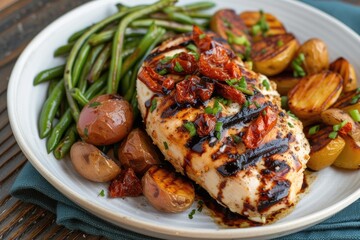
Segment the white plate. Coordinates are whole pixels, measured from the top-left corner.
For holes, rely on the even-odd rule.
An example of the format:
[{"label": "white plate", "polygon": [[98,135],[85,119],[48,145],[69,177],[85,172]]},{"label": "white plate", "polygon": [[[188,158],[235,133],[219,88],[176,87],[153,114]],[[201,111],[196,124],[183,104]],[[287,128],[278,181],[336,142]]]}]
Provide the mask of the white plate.
[{"label": "white plate", "polygon": [[[11,126],[18,143],[24,153],[35,167],[52,185],[77,204],[92,213],[115,224],[134,231],[157,237],[178,239],[183,238],[221,239],[270,238],[296,232],[322,221],[344,208],[360,197],[360,171],[343,171],[332,168],[328,168],[320,172],[316,180],[312,185],[310,191],[300,202],[292,213],[286,217],[271,225],[241,229],[224,229],[217,226],[210,217],[202,213],[197,213],[192,221],[188,217],[188,212],[181,214],[161,214],[148,205],[143,198],[111,199],[97,197],[98,193],[107,186],[86,181],[76,174],[68,160],[57,161],[53,156],[46,153],[45,140],[40,140],[38,136],[37,119],[46,94],[46,84],[36,87],[32,85],[34,76],[41,70],[58,65],[63,62],[59,59],[54,59],[52,55],[55,48],[65,43],[68,36],[78,30],[108,16],[116,11],[114,5],[120,0],[103,0],[88,3],[68,13],[51,24],[38,35],[26,48],[17,62],[11,76],[8,88],[8,108]],[[338,21],[315,9],[295,1],[279,0],[275,1],[261,0],[224,0],[217,2],[217,8],[233,8],[238,12],[245,10],[257,10],[262,9],[274,14],[302,41],[312,37],[322,38],[327,44],[330,50],[331,59],[341,56],[345,57],[356,67],[358,76],[360,76],[360,37]],[[149,0],[138,0],[138,4],[153,2]],[[184,0],[180,3],[192,2]]]}]

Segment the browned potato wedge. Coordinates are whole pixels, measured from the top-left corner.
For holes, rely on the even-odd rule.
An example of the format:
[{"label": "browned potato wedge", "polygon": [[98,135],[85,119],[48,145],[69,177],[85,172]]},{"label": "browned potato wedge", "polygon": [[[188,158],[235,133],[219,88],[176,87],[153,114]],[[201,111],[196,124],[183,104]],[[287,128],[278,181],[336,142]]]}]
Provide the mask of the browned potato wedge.
[{"label": "browned potato wedge", "polygon": [[298,51],[297,57],[300,53],[304,54],[305,58],[303,63],[302,66],[306,73],[309,75],[313,74],[318,73],[324,70],[327,70],[329,66],[329,57],[327,47],[325,43],[322,40],[314,38],[310,39],[301,45]]},{"label": "browned potato wedge", "polygon": [[257,42],[252,45],[252,49],[251,58],[253,62],[254,71],[261,73],[268,76],[273,76],[282,72],[290,63],[296,53],[299,46],[298,42],[295,37],[291,34],[281,34],[283,35],[278,35],[267,37]]},{"label": "browned potato wedge", "polygon": [[106,182],[111,180],[115,178],[121,171],[120,167],[116,163],[94,146],[90,144],[83,142],[78,142],[73,144],[70,151],[71,160],[72,164],[77,172],[82,176],[87,179],[96,182]]},{"label": "browned potato wedge", "polygon": [[338,135],[335,139],[331,139],[327,136],[333,131],[332,126],[328,126],[326,127],[322,127],[318,133],[308,136],[310,135],[306,134],[308,139],[311,147],[310,158],[306,166],[313,170],[318,171],[329,166],[333,164],[333,163],[337,158],[343,149],[345,145],[345,141]]},{"label": "browned potato wedge", "polygon": [[152,205],[155,208],[160,211],[172,213],[177,213],[182,212],[189,208],[192,204],[195,198],[195,192],[192,183],[180,175],[174,172],[168,170],[159,166],[155,165],[148,170],[143,177],[142,180],[143,193],[144,195]]},{"label": "browned potato wedge", "polygon": [[156,151],[155,147],[152,142],[148,135],[143,131],[138,128],[131,131],[127,137],[122,143],[118,150],[119,159],[122,165],[133,169],[135,173],[141,175],[145,173],[152,165],[156,164],[160,164],[160,159],[158,154]]},{"label": "browned potato wedge", "polygon": [[227,40],[232,47],[236,52],[241,54],[245,54],[247,45],[250,48],[250,38],[247,34],[247,28],[242,20],[236,13],[233,9],[223,9],[216,12],[212,17],[210,22],[210,26],[211,30],[218,34],[223,38]]},{"label": "browned potato wedge", "polygon": [[[284,26],[276,17],[269,13],[265,13],[264,12],[266,21],[270,29],[266,32],[266,36],[276,35],[281,34],[285,34],[286,30]],[[253,26],[257,24],[260,19],[261,15],[260,11],[245,11],[240,14],[240,18],[244,21],[245,25],[249,28],[250,32],[251,34]],[[256,34],[252,34],[255,41],[256,40],[260,40],[262,36],[260,32]]]},{"label": "browned potato wedge", "polygon": [[344,93],[339,99],[333,106],[333,108],[339,108],[349,113],[352,110],[356,110],[360,111],[360,93],[356,90],[352,90],[354,91]]},{"label": "browned potato wedge", "polygon": [[360,169],[360,147],[359,143],[356,143],[353,138],[347,135],[346,136],[342,136],[345,141],[345,146],[343,150],[333,164],[333,166],[346,169]]},{"label": "browned potato wedge", "polygon": [[287,95],[287,94],[291,89],[295,87],[295,85],[299,82],[300,78],[297,78],[293,76],[293,75],[289,73],[284,73],[286,74],[275,75],[277,76],[270,77],[270,80],[276,83],[277,87],[276,89],[279,93],[281,95]]},{"label": "browned potato wedge", "polygon": [[321,118],[324,123],[328,125],[336,125],[341,123],[344,121],[346,121],[351,124],[353,129],[356,128],[356,125],[354,121],[349,114],[348,114],[344,111],[340,109],[335,108],[331,108],[326,110],[321,113]]},{"label": "browned potato wedge", "polygon": [[338,73],[342,76],[344,81],[343,86],[343,90],[344,92],[348,92],[356,89],[357,87],[357,82],[355,70],[351,63],[345,59],[341,57],[336,60],[330,64],[329,68],[330,70]]},{"label": "browned potato wedge", "polygon": [[297,116],[304,119],[307,118],[319,117],[320,113],[328,108],[337,101],[340,95],[343,87],[343,82],[342,78],[339,74],[328,71],[325,71],[320,73],[309,76],[302,78],[299,82],[288,94],[288,104],[291,111]]}]

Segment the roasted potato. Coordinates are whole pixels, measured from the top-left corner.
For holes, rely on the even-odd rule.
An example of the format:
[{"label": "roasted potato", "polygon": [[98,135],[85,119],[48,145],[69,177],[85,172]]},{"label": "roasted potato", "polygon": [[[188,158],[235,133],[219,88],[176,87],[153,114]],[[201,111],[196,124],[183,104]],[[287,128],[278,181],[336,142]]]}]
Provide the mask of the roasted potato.
[{"label": "roasted potato", "polygon": [[70,155],[72,164],[77,172],[82,176],[87,179],[91,181],[98,182],[106,182],[111,180],[115,178],[121,171],[120,167],[111,159],[100,151],[99,149],[92,145],[84,142],[78,142],[73,144],[70,151]]},{"label": "roasted potato", "polygon": [[343,82],[342,78],[339,74],[328,71],[323,71],[323,72],[302,78],[299,82],[288,94],[288,104],[290,109],[294,114],[300,118],[314,118],[319,117],[320,113],[328,108],[336,102],[340,95],[343,87]]},{"label": "roasted potato", "polygon": [[339,99],[332,107],[335,108],[339,108],[343,110],[348,113],[352,110],[356,110],[360,111],[360,93],[356,90],[352,90],[354,91],[344,93]]},{"label": "roasted potato", "polygon": [[226,39],[235,51],[237,53],[244,55],[246,52],[246,47],[250,47],[250,43],[251,39],[247,33],[247,28],[242,20],[236,13],[233,9],[223,9],[216,12],[212,17],[210,23],[210,27],[212,31],[213,31],[223,38]]},{"label": "roasted potato", "polygon": [[125,140],[123,141],[118,150],[118,156],[120,161],[123,166],[132,168],[136,174],[141,175],[145,173],[152,165],[156,164],[160,164],[160,159],[158,154],[156,151],[155,147],[152,142],[148,135],[143,131],[138,128],[131,131]]},{"label": "roasted potato", "polygon": [[291,89],[295,87],[295,85],[299,82],[300,78],[297,78],[292,75],[293,74],[288,73],[284,73],[284,74],[277,75],[272,77],[270,77],[270,80],[276,83],[277,88],[276,89],[279,94],[283,96],[287,94]]},{"label": "roasted potato", "polygon": [[94,98],[89,103],[85,105],[80,114],[77,126],[78,133],[85,142],[97,145],[107,145],[115,143],[123,139],[131,130],[133,122],[133,113],[131,105],[124,99],[118,95],[106,94]]},{"label": "roasted potato", "polygon": [[[255,41],[259,40],[263,37],[262,36],[261,32],[257,32],[257,33],[253,31],[253,26],[257,24],[259,21],[261,17],[261,12],[259,11],[245,11],[240,14],[240,17],[248,28],[253,37]],[[268,36],[276,35],[281,34],[285,34],[286,30],[284,26],[276,17],[269,13],[264,13],[265,19],[268,26],[268,31],[266,31],[265,35]]]},{"label": "roasted potato", "polygon": [[344,81],[343,86],[343,90],[344,92],[348,92],[356,89],[357,88],[357,84],[356,73],[354,68],[350,62],[345,59],[341,57],[336,60],[330,64],[329,69],[330,70],[338,73],[342,76]]},{"label": "roasted potato", "polygon": [[291,34],[281,34],[283,35],[278,35],[266,37],[252,45],[251,58],[253,62],[254,71],[261,73],[268,76],[273,76],[282,72],[290,63],[296,53],[299,46],[298,42],[295,37]]},{"label": "roasted potato", "polygon": [[345,141],[345,146],[344,148],[333,164],[333,166],[346,169],[360,169],[360,145],[351,137],[347,135],[346,136],[342,136]]},{"label": "roasted potato", "polygon": [[193,186],[191,182],[185,179],[184,177],[157,165],[155,165],[148,170],[145,174],[142,179],[142,186],[144,195],[152,205],[155,208],[160,211],[172,213],[177,213],[182,212],[189,208],[192,204],[195,198],[195,191]]},{"label": "roasted potato", "polygon": [[322,128],[316,133],[312,135],[307,134],[308,139],[311,147],[310,158],[306,166],[313,170],[318,171],[331,165],[332,165],[345,146],[345,142],[339,135],[335,139],[331,139],[327,136],[333,131],[332,126],[325,126],[327,127],[322,126]]},{"label": "roasted potato", "polygon": [[325,43],[321,40],[320,39],[312,38],[307,41],[301,45],[295,58],[300,54],[304,54],[305,59],[304,60],[301,66],[302,66],[307,75],[311,75],[317,73],[318,73],[329,68],[329,57],[327,47]]}]

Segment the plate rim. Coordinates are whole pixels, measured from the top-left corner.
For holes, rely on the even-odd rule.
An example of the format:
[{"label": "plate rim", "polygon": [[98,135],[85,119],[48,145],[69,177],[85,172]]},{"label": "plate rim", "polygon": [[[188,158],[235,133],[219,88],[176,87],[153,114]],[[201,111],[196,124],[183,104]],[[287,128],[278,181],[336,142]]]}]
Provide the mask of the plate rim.
[{"label": "plate rim", "polygon": [[[54,177],[48,169],[44,167],[36,157],[33,151],[27,145],[25,139],[17,125],[15,106],[10,99],[16,94],[16,87],[15,83],[23,69],[27,59],[49,32],[68,18],[74,17],[75,13],[84,9],[94,7],[100,4],[109,4],[112,0],[99,0],[86,3],[77,7],[56,19],[34,37],[21,54],[15,64],[9,79],[7,91],[7,104],[9,120],[12,131],[17,142],[24,155],[42,176],[54,187],[77,205],[96,216],[112,224],[110,221],[118,221],[120,216],[122,226],[115,225],[132,231],[136,231],[147,235],[159,237],[159,235],[170,237],[182,237],[213,238],[256,237],[260,237],[269,236],[273,234],[290,234],[291,231],[296,231],[316,224],[330,217],[356,201],[360,196],[360,188],[355,191],[347,197],[336,203],[324,209],[311,214],[289,222],[283,222],[276,225],[269,225],[261,226],[259,231],[259,227],[228,229],[203,229],[184,227],[167,228],[126,216],[121,216],[110,211],[106,211],[96,204],[88,201],[84,198],[76,194],[71,188]],[[328,21],[352,35],[360,44],[360,36],[343,23],[326,13],[302,2],[289,0],[277,0],[291,5],[300,7],[312,12],[323,17]],[[266,231],[266,235],[260,234]]]}]

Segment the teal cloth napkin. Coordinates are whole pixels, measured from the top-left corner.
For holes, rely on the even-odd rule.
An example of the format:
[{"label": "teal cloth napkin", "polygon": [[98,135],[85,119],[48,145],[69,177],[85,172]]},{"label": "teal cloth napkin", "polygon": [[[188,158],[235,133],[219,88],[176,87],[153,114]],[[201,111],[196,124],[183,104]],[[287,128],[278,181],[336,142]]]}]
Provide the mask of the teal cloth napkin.
[{"label": "teal cloth napkin", "polygon": [[[123,229],[101,219],[87,212],[66,198],[43,178],[30,163],[27,163],[20,173],[12,187],[11,192],[12,195],[26,202],[36,204],[56,214],[56,221],[59,225],[63,225],[67,228],[73,230],[80,230],[90,234],[104,236],[110,239],[126,240],[155,239],[140,234]],[[336,239],[360,239],[360,199],[350,206],[326,221],[298,233],[281,238],[282,239],[307,240]],[[345,23],[358,33],[360,33],[360,7],[336,1],[316,0],[304,0],[302,1],[320,9],[339,19]]]}]

